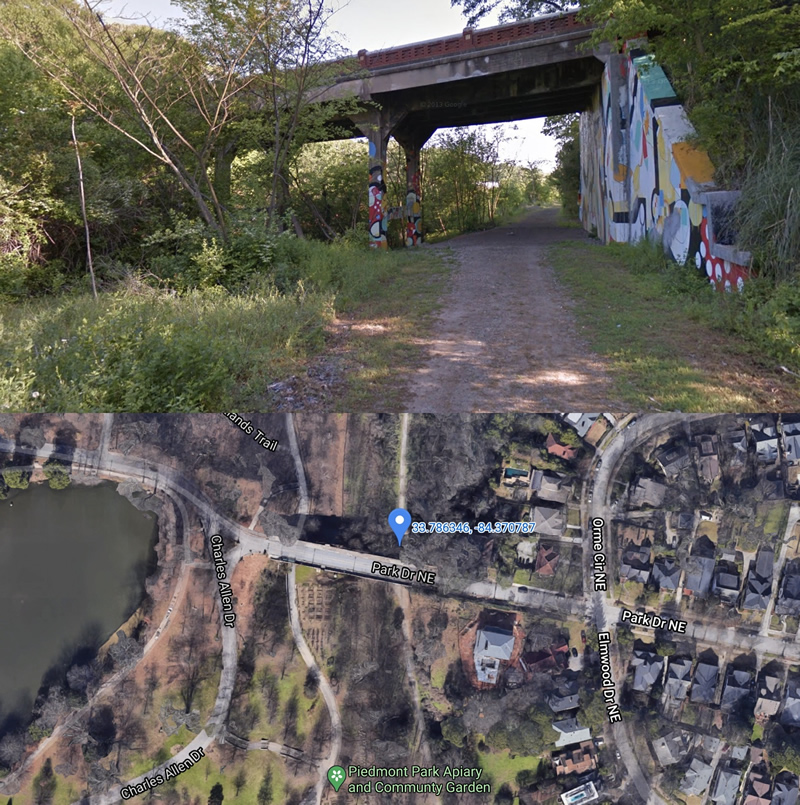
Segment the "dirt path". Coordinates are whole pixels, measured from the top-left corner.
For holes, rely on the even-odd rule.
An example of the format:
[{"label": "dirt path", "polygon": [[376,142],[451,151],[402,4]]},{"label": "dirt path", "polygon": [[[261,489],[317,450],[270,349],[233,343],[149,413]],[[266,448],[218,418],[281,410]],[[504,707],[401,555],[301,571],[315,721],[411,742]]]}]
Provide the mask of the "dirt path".
[{"label": "dirt path", "polygon": [[458,412],[510,410],[601,410],[611,405],[609,376],[601,358],[591,352],[580,337],[568,295],[557,283],[552,268],[544,262],[545,249],[554,242],[587,237],[582,230],[558,227],[558,209],[536,210],[516,224],[484,232],[460,236],[436,248],[452,248],[459,263],[432,336],[425,341],[431,357],[410,381],[415,395],[407,410],[414,412]]}]

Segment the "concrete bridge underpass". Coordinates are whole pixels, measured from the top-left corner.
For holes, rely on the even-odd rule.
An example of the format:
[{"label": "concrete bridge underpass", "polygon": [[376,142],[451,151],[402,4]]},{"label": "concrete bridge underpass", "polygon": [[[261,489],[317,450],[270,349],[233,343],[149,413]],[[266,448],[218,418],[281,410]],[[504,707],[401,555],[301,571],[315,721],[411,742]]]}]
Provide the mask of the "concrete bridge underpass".
[{"label": "concrete bridge underpass", "polygon": [[[572,13],[542,17],[484,29],[465,29],[460,35],[371,52],[363,50],[357,54],[361,70],[357,75],[344,75],[317,97],[322,102],[348,97],[357,97],[359,110],[344,120],[334,121],[353,136],[367,136],[369,143],[369,221],[370,245],[386,248],[388,219],[406,217],[406,246],[415,246],[422,242],[422,215],[419,161],[420,150],[438,128],[503,122],[583,111],[589,107],[603,73],[606,56],[586,48],[593,29]],[[390,208],[386,207],[384,173],[390,136],[398,142],[405,152],[407,191],[405,206]]]}]

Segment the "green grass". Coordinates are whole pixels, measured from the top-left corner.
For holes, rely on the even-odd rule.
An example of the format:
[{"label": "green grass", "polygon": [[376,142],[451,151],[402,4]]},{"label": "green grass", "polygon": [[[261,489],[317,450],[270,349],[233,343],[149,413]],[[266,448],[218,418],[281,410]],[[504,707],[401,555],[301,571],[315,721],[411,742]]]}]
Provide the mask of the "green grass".
[{"label": "green grass", "polygon": [[508,783],[514,788],[517,773],[524,770],[536,770],[541,762],[541,758],[522,756],[511,757],[510,750],[506,749],[500,752],[478,752],[479,763],[484,772],[484,776],[491,777],[493,790],[497,791],[504,783]]},{"label": "green grass", "polygon": [[449,662],[446,656],[435,661],[431,668],[431,686],[439,690],[443,689],[446,678]]},{"label": "green grass", "polygon": [[316,576],[316,572],[315,568],[299,564],[295,566],[296,579],[296,583],[301,584],[313,580]]},{"label": "green grass", "polygon": [[[340,410],[354,410],[359,403],[367,410],[395,386],[396,367],[419,361],[422,349],[413,343],[414,335],[430,324],[448,269],[439,253],[427,250],[372,251],[358,246],[300,242],[291,246],[288,261],[269,273],[251,275],[234,293],[218,285],[177,295],[139,283],[101,294],[97,303],[87,294],[60,295],[14,302],[0,299],[0,397],[7,408],[32,411],[43,410],[167,411],[272,410],[276,405],[267,386],[289,376],[303,378],[311,360],[331,355],[342,361],[350,380]],[[380,318],[385,329],[374,339],[347,335],[345,345],[330,327],[338,315],[355,324]],[[283,271],[280,291],[275,283],[278,270]]]},{"label": "green grass", "polygon": [[751,741],[755,741],[760,740],[763,736],[763,732],[764,732],[762,724],[755,723],[752,730]]},{"label": "green grass", "polygon": [[583,241],[573,241],[552,246],[549,256],[557,274],[577,303],[575,309],[581,331],[591,346],[609,365],[615,397],[630,410],[646,409],[696,411],[761,410],[791,404],[800,399],[796,382],[775,372],[775,363],[768,364],[758,346],[719,327],[719,309],[738,302],[711,292],[698,270],[668,264],[657,248],[645,243],[635,247],[624,244],[601,245]]},{"label": "green grass", "polygon": [[756,511],[755,525],[757,530],[763,533],[766,537],[779,535],[782,537],[787,522],[790,505],[790,501],[776,501],[774,502],[762,502],[757,504]]}]

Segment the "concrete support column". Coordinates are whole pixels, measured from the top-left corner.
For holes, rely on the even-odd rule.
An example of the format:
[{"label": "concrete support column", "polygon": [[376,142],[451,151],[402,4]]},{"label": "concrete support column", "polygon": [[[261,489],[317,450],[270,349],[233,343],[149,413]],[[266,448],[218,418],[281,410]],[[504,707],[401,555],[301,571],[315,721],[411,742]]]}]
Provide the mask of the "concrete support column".
[{"label": "concrete support column", "polygon": [[381,127],[377,127],[368,133],[369,153],[368,228],[371,248],[387,248],[387,222],[385,204],[386,185],[384,179],[387,152],[388,134],[384,135]]},{"label": "concrete support column", "polygon": [[411,247],[421,245],[423,240],[421,203],[420,164],[420,151],[415,148],[405,148],[407,192],[406,199],[406,228],[405,243],[407,247]]},{"label": "concrete support column", "polygon": [[406,207],[406,224],[405,243],[407,247],[414,247],[422,244],[423,240],[420,153],[423,146],[430,137],[435,129],[431,128],[412,128],[408,126],[401,125],[394,134],[395,138],[404,150],[406,161],[406,180],[407,184]]}]

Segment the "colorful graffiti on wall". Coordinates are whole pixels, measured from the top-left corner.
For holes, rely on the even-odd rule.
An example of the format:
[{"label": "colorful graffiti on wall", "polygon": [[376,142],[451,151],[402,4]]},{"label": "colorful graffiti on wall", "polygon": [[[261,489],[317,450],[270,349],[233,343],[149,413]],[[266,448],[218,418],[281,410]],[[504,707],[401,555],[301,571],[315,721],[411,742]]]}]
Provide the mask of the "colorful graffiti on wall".
[{"label": "colorful graffiti on wall", "polygon": [[370,246],[374,248],[388,248],[387,233],[387,219],[384,213],[383,201],[386,191],[386,186],[383,178],[384,166],[380,161],[376,161],[377,150],[374,144],[370,139],[369,146],[369,155],[370,159],[369,178],[368,205]]},{"label": "colorful graffiti on wall", "polygon": [[686,143],[693,131],[663,71],[647,56],[632,53],[608,60],[592,110],[581,115],[581,218],[585,228],[596,233],[605,242],[615,241],[636,242],[644,237],[657,238],[674,260],[680,263],[690,260],[707,275],[711,283],[723,290],[742,289],[748,268],[714,256],[709,243],[708,212],[699,191],[711,187],[713,167],[706,153]]},{"label": "colorful graffiti on wall", "polygon": [[421,215],[421,199],[420,176],[419,171],[414,171],[409,180],[406,199],[406,215],[407,219],[406,228],[406,246],[416,246],[422,244]]}]

